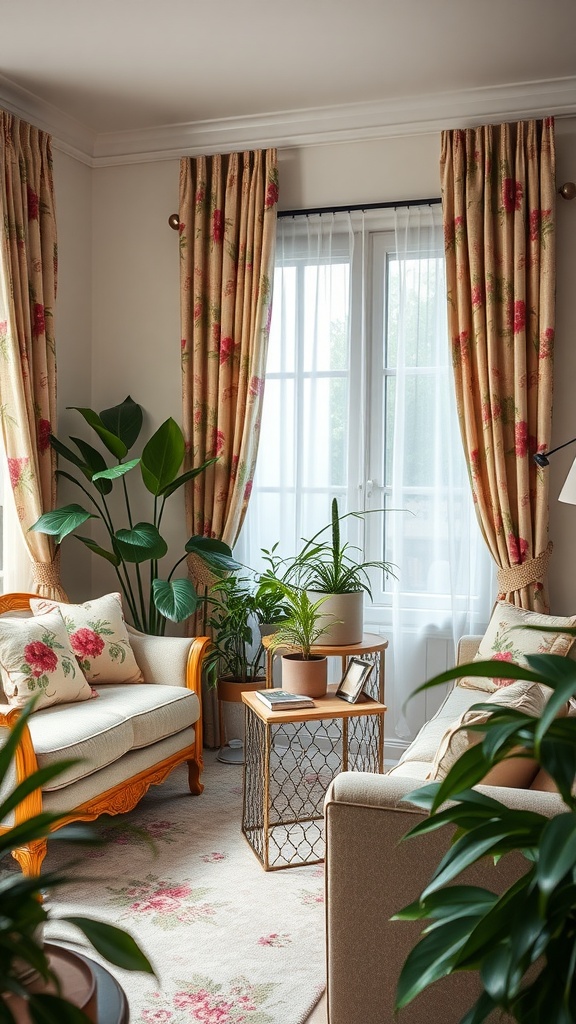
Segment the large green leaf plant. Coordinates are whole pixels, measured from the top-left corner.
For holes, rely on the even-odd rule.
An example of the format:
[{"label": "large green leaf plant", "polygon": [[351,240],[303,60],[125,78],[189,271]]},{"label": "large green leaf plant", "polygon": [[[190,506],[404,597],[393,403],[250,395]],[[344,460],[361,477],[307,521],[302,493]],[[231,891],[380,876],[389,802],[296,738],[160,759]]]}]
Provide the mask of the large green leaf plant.
[{"label": "large green leaf plant", "polygon": [[[167,500],[182,486],[204,472],[217,459],[210,459],[185,473],[180,472],[185,453],[185,443],[181,428],[172,418],[167,419],[146,442],[139,457],[127,458],[140,436],[143,423],[143,410],[129,395],[121,404],[97,413],[89,408],[71,407],[79,412],[106,451],[117,461],[110,466],[102,451],[80,437],[70,436],[74,449],[51,435],[50,442],[58,456],[73,465],[84,476],[84,482],[62,469],[57,470],[58,476],[78,486],[90,503],[92,511],[79,504],[70,504],[42,515],[30,529],[54,536],[57,546],[71,533],[92,552],[106,560],[113,566],[123,593],[130,619],[136,628],[146,633],[164,634],[167,620],[181,622],[195,612],[203,600],[189,579],[175,576],[176,571],[189,554],[198,555],[216,575],[238,567],[228,546],[220,541],[200,536],[192,536],[165,579],[159,576],[159,562],[168,553],[168,546],[160,531]],[[145,488],[153,498],[152,513],[147,521],[134,521],[127,480],[137,469]],[[104,546],[93,538],[75,532],[90,519],[100,519],[108,536],[108,545]],[[128,524],[118,528],[109,496],[117,484],[121,489]]]},{"label": "large green leaf plant", "polygon": [[[527,655],[527,668],[504,662],[483,661],[455,668],[436,677],[419,690],[463,676],[486,676],[533,681],[554,690],[539,720],[510,708],[479,704],[473,706],[491,711],[487,723],[466,727],[480,734],[479,741],[465,750],[442,781],[428,784],[405,797],[429,815],[411,830],[405,839],[448,827],[453,832],[451,844],[419,899],[396,915],[397,920],[420,920],[426,923],[420,940],[410,953],[398,980],[397,1009],[405,1006],[432,983],[459,970],[478,973],[482,990],[478,1000],[462,1020],[462,1024],[479,1024],[498,1009],[522,1024],[572,1024],[576,1019],[576,794],[576,717],[560,715],[569,699],[576,695],[576,662],[569,658],[551,654]],[[506,806],[503,802],[474,789],[494,763],[526,753],[550,774],[562,798],[553,816]],[[462,871],[486,857],[496,862],[514,852],[525,857],[526,871],[503,895],[458,881]]]},{"label": "large green leaf plant", "polygon": [[[77,1007],[61,995],[58,979],[51,968],[43,941],[43,927],[48,920],[54,920],[56,915],[46,909],[43,894],[63,885],[68,881],[64,873],[46,873],[28,878],[15,869],[0,873],[0,1024],[16,1024],[10,996],[25,999],[30,1020],[35,1024],[89,1024],[89,1018]],[[104,959],[122,969],[155,974],[151,964],[131,935],[113,925],[79,915],[57,916],[77,928]],[[0,833],[0,861],[9,858],[12,850],[22,845],[47,838],[51,843],[59,839],[91,845],[98,840],[90,826],[70,826],[52,834],[52,829],[68,815],[42,812]],[[65,771],[74,761],[61,761],[38,770],[16,785],[0,802],[0,821],[6,820],[27,796]],[[9,733],[6,743],[0,750],[0,779],[5,779],[13,761],[34,705],[34,700],[22,711]],[[52,991],[32,993],[25,983],[26,972],[35,972],[47,982],[53,982]]]}]

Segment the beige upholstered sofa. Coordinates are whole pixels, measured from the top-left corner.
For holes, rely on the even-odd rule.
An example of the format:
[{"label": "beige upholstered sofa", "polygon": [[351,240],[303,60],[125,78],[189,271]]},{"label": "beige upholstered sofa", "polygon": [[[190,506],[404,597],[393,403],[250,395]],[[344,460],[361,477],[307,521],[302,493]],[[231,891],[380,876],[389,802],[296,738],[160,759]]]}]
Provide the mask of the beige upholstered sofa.
[{"label": "beige upholstered sofa", "polygon": [[[0,783],[0,795],[5,795],[34,770],[63,759],[74,758],[77,762],[17,806],[11,819],[0,823],[0,832],[40,811],[68,812],[62,824],[77,820],[92,820],[104,813],[115,814],[131,810],[152,784],[160,784],[176,766],[187,762],[189,790],[194,794],[202,793],[201,666],[209,640],[147,636],[128,628],[131,647],[144,682],[95,686],[99,699],[57,704],[36,710],[30,717],[11,771]],[[39,840],[12,852],[26,873],[39,873],[47,842]],[[30,594],[10,594],[0,598],[0,629],[3,616],[29,610]],[[0,694],[0,745],[20,710],[3,702]]]},{"label": "beige upholstered sofa", "polygon": [[[325,806],[326,838],[327,995],[328,1024],[457,1024],[477,996],[475,975],[461,974],[437,983],[395,1017],[393,1005],[399,971],[420,933],[419,923],[391,922],[392,915],[420,895],[445,850],[448,839],[446,829],[401,843],[401,839],[423,814],[402,800],[409,792],[424,783],[442,735],[464,710],[484,697],[478,691],[454,686],[434,718],[422,729],[397,766],[384,776],[346,772],[339,775],[328,789]],[[511,806],[530,809],[552,816],[565,807],[559,795],[529,790],[486,786],[481,789]],[[496,890],[506,888],[525,868],[527,863],[519,857],[514,861],[507,857],[496,867],[484,861],[466,874],[467,882]],[[473,660],[480,638],[463,638],[457,655],[459,664]]]}]

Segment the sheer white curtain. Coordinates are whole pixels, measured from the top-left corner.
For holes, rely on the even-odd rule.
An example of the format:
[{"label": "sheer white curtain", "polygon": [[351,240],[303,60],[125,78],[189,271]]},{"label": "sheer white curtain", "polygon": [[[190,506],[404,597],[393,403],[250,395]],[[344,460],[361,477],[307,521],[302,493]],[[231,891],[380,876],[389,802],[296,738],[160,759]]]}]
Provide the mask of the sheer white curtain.
[{"label": "sheer white curtain", "polygon": [[329,522],[331,499],[337,497],[341,511],[370,510],[363,523],[352,518],[343,525],[343,535],[359,548],[358,559],[383,559],[397,565],[398,580],[373,573],[372,602],[366,599],[365,629],[389,637],[386,669],[387,735],[410,738],[440,699],[416,699],[403,711],[404,700],[421,681],[454,661],[454,641],[461,633],[483,630],[491,607],[491,569],[473,512],[455,410],[447,334],[442,222],[440,206],[381,211],[279,218],[273,308],[259,455],[251,502],[235,554],[255,569],[263,566],[262,550],[277,544],[279,554],[294,554],[301,541]]},{"label": "sheer white curtain", "polygon": [[387,296],[385,334],[387,350],[384,387],[391,391],[386,402],[384,476],[390,508],[407,511],[388,515],[386,555],[398,566],[398,578],[391,586],[392,639],[389,658],[393,687],[395,729],[398,736],[410,739],[443,698],[441,693],[422,695],[402,708],[414,685],[445,668],[445,659],[453,663],[456,642],[462,634],[484,632],[494,597],[494,574],[474,513],[457,418],[446,316],[446,289],[441,206],[397,208],[394,212],[394,250],[388,253]]}]

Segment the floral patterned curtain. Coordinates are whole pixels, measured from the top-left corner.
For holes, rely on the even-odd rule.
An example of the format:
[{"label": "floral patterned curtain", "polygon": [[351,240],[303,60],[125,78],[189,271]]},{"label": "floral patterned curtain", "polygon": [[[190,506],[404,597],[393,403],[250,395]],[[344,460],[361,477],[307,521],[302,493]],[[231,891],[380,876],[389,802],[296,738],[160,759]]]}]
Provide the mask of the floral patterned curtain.
[{"label": "floral patterned curtain", "polygon": [[555,291],[555,154],[553,118],[443,132],[441,168],[447,271],[448,315],[460,424],[479,524],[498,569],[500,596],[524,608],[547,611],[546,573],[552,546],[548,539],[548,475],[534,463],[533,453],[548,449],[551,429]]},{"label": "floral patterned curtain", "polygon": [[218,455],[218,462],[195,480],[188,492],[188,519],[192,533],[215,537],[232,546],[237,539],[249,499],[257,451],[271,305],[278,180],[276,149],[182,160],[180,179],[181,288],[184,431],[189,448],[189,466]]},{"label": "floral patterned curtain", "polygon": [[[250,496],[258,446],[271,308],[278,191],[278,169],[276,149],[182,160],[180,170],[180,222],[183,413],[188,469],[216,455],[219,460],[187,486],[186,505],[188,533],[221,539],[232,547],[238,537]],[[211,746],[216,734],[214,698],[205,700],[206,742]],[[189,569],[194,576],[200,566],[192,564]]]},{"label": "floral patterned curtain", "polygon": [[57,265],[57,251],[50,136],[5,111],[0,111],[0,211],[1,225],[0,260],[0,420],[10,479],[21,529],[33,566],[36,590],[41,596],[65,601],[66,596],[60,585],[58,560],[54,558],[52,542],[46,535],[27,531],[41,514],[54,508],[56,496],[55,457],[50,445],[50,436],[56,417],[56,371],[54,325]]}]

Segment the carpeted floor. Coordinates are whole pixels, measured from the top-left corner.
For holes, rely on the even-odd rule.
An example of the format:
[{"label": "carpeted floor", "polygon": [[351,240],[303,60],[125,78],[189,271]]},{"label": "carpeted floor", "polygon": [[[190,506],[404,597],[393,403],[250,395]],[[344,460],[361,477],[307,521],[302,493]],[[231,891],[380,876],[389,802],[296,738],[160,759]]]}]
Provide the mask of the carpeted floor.
[{"label": "carpeted floor", "polygon": [[[220,764],[208,751],[204,776],[205,790],[199,798],[189,796],[185,769],[177,769],[161,787],[153,787],[133,813],[95,826],[110,839],[106,846],[85,851],[82,862],[73,868],[74,882],[49,897],[47,905],[55,919],[59,912],[80,912],[121,925],[135,936],[157,969],[158,980],[112,969],[127,993],[132,1024],[304,1024],[324,989],[324,920],[322,864],[265,873],[241,833],[242,768]],[[70,859],[71,848],[54,842],[47,857],[46,870],[57,868]],[[54,919],[49,923],[47,939],[78,940],[78,934]],[[154,842],[155,851],[129,827],[138,828]]]}]

